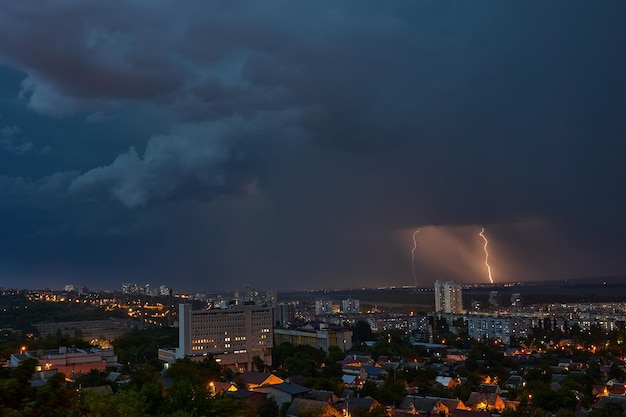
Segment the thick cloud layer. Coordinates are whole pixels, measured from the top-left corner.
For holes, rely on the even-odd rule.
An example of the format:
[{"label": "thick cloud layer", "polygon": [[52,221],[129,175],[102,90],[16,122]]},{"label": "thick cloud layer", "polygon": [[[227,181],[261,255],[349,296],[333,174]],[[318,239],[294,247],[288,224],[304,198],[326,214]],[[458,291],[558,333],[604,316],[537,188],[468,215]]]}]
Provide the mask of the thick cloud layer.
[{"label": "thick cloud layer", "polygon": [[415,284],[410,261],[413,231],[420,227],[415,268],[418,285],[430,285],[434,279],[450,278],[463,282],[487,282],[480,228],[486,227],[495,281],[561,278],[626,273],[623,237],[626,227],[623,196],[626,113],[626,30],[621,20],[626,8],[622,2],[485,3],[468,5],[451,2],[311,2],[133,1],[123,4],[60,0],[34,5],[22,2],[0,2],[0,214],[0,286],[59,286],[70,283],[117,289],[123,281],[149,282],[196,290],[231,289],[249,282],[261,288],[350,287]]}]

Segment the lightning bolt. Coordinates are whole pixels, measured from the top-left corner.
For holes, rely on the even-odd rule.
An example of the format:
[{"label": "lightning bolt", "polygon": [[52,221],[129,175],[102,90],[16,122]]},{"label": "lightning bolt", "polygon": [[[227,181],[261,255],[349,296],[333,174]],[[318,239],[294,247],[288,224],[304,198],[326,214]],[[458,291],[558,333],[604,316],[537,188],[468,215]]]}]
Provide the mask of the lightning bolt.
[{"label": "lightning bolt", "polygon": [[417,246],[416,237],[417,233],[419,233],[420,229],[418,228],[419,229],[415,230],[412,236],[414,246],[413,247],[411,253],[411,261],[412,275],[414,279],[415,285],[415,289],[417,286],[417,279],[415,271],[415,253]]},{"label": "lightning bolt", "polygon": [[485,253],[485,264],[487,268],[488,273],[488,277],[492,285],[494,282],[492,277],[491,270],[490,266],[488,262],[488,258],[489,256],[487,248],[488,244],[488,241],[484,234],[484,227],[482,227],[482,229],[480,233],[479,232],[479,236],[481,236],[485,243],[483,249]]}]

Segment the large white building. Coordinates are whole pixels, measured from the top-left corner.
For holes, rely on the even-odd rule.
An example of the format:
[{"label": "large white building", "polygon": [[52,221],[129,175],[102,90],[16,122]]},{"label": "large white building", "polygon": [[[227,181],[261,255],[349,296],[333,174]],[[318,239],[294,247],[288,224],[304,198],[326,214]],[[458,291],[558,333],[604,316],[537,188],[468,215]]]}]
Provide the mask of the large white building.
[{"label": "large white building", "polygon": [[451,281],[435,281],[434,285],[435,299],[435,311],[441,313],[448,313],[459,314],[463,312],[462,291],[462,286]]},{"label": "large white building", "polygon": [[176,358],[182,358],[188,356],[194,358],[201,358],[209,354],[213,355],[217,362],[224,366],[240,371],[253,369],[253,358],[257,356],[267,365],[272,365],[273,331],[273,308],[254,305],[237,306],[229,309],[192,310],[190,304],[179,304],[179,347],[176,351]]}]

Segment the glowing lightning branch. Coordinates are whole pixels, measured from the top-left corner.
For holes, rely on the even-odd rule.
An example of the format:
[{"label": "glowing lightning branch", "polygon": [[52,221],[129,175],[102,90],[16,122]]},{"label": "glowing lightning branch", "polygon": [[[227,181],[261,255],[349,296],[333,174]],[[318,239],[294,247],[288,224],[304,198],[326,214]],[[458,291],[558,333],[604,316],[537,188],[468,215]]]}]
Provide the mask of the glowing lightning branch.
[{"label": "glowing lightning branch", "polygon": [[491,284],[493,284],[494,283],[492,277],[490,266],[488,262],[488,258],[489,254],[487,249],[488,241],[484,234],[484,226],[479,234],[483,239],[485,243],[483,248],[485,253],[485,264],[487,268],[488,272],[488,276]]},{"label": "glowing lightning branch", "polygon": [[414,246],[411,252],[411,260],[412,274],[414,279],[415,285],[416,288],[417,286],[417,279],[415,271],[415,253],[417,246],[416,237],[417,233],[419,233],[420,229],[418,228],[419,229],[415,230],[412,236]]}]

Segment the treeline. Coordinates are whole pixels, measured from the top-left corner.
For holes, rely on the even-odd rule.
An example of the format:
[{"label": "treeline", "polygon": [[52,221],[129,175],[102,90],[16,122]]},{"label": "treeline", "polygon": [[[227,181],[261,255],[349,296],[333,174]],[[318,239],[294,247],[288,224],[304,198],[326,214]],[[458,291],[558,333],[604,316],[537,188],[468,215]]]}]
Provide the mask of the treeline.
[{"label": "treeline", "polygon": [[[208,359],[203,363],[191,365],[188,360],[175,364],[165,375],[174,379],[167,386],[159,371],[150,365],[133,372],[130,382],[120,385],[110,383],[93,388],[89,386],[91,382],[103,383],[106,379],[103,374],[95,371],[79,379],[73,384],[67,384],[63,374],[54,374],[43,387],[32,387],[31,378],[35,371],[36,361],[31,359],[22,362],[16,369],[2,369],[0,381],[0,416],[24,416],[28,417],[53,416],[68,417],[81,416],[144,417],[148,416],[167,417],[214,416],[268,417],[273,414],[263,414],[231,395],[211,395],[206,378],[210,375],[219,377],[219,366],[212,359]],[[279,407],[268,407],[277,412]]]},{"label": "treeline", "polygon": [[99,320],[107,319],[111,317],[125,318],[126,314],[123,310],[119,309],[111,311],[107,311],[96,306],[82,303],[35,301],[28,301],[24,296],[16,295],[9,296],[0,296],[0,309],[2,313],[0,320],[0,330],[8,328],[21,330],[23,334],[30,333],[37,333],[34,324],[42,322],[52,323],[57,322]]}]

